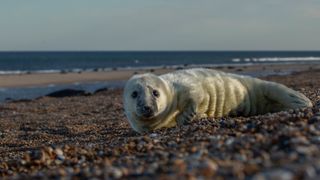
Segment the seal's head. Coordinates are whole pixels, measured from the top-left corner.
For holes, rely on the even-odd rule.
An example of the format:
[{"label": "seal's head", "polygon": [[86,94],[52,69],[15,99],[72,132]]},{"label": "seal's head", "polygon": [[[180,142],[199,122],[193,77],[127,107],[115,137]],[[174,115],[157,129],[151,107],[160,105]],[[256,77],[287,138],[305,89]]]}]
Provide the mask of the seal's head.
[{"label": "seal's head", "polygon": [[167,108],[168,100],[168,84],[164,80],[157,76],[153,74],[134,75],[126,84],[124,91],[124,106],[125,112],[130,124],[135,131],[142,132],[147,131],[151,129],[155,129],[160,122],[161,124],[161,114],[165,112]]}]

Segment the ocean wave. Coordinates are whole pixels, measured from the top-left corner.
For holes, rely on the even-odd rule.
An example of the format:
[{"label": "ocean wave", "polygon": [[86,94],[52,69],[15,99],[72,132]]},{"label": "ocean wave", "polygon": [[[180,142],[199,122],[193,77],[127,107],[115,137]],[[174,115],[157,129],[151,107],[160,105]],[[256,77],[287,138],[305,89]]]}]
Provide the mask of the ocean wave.
[{"label": "ocean wave", "polygon": [[5,71],[0,71],[0,75],[19,75],[24,74],[39,73],[39,74],[42,73],[58,73],[62,71],[60,70],[41,70],[35,71],[19,70],[6,70],[8,71],[3,70]]},{"label": "ocean wave", "polygon": [[69,69],[57,69],[37,70],[31,71],[33,70],[0,70],[0,75],[12,75],[35,74],[41,74],[60,73],[62,74],[69,73],[96,72],[116,71],[119,70],[148,70],[166,68],[172,69],[187,68],[208,67],[210,68],[228,66],[240,66],[247,65],[245,66],[252,65],[262,63],[264,64],[269,62],[270,63],[280,63],[285,64],[298,63],[309,62],[314,61],[312,62],[320,61],[320,57],[262,57],[260,58],[234,58],[224,63],[201,64],[195,63],[187,64],[165,65],[166,64],[161,65],[149,66],[137,66],[115,67],[109,67],[91,68],[83,69],[79,68]]},{"label": "ocean wave", "polygon": [[55,69],[47,70],[36,70],[32,71],[24,70],[4,70],[0,71],[0,75],[15,75],[32,74],[45,74],[62,73],[74,73],[89,72],[98,71],[94,69],[81,69],[75,68],[77,69],[63,69],[59,70]]},{"label": "ocean wave", "polygon": [[263,57],[261,58],[243,58],[245,59],[236,58],[232,59],[232,62],[238,62],[236,63],[243,62],[295,62],[300,61],[298,62],[309,61],[320,61],[320,57]]},{"label": "ocean wave", "polygon": [[16,70],[18,71],[0,71],[0,75],[14,74],[27,74],[27,71],[22,71]]}]

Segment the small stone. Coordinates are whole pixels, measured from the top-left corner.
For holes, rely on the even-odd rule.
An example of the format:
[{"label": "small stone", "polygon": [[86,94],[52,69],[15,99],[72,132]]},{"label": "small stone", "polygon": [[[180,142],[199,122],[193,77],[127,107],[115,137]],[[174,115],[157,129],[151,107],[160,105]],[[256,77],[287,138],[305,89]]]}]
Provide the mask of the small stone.
[{"label": "small stone", "polygon": [[191,152],[194,153],[197,151],[197,147],[195,146],[194,145],[191,149]]},{"label": "small stone", "polygon": [[316,137],[312,137],[311,140],[312,142],[316,143],[320,143],[320,136],[314,136]]},{"label": "small stone", "polygon": [[317,150],[318,149],[313,146],[298,146],[297,148],[296,146],[296,151],[301,154],[310,155],[314,152],[317,151]]},{"label": "small stone", "polygon": [[278,171],[274,171],[267,175],[269,176],[267,177],[271,177],[268,179],[274,179],[274,180],[278,179],[285,180],[289,180],[293,179],[293,174],[291,172],[283,170],[276,170]]},{"label": "small stone", "polygon": [[3,138],[4,137],[4,133],[0,131],[0,137]]},{"label": "small stone", "polygon": [[314,179],[316,177],[317,173],[314,167],[310,166],[307,166],[305,169],[305,173],[306,179]]},{"label": "small stone", "polygon": [[218,169],[218,165],[214,162],[211,160],[205,160],[200,166],[200,170],[201,174],[202,174],[206,177],[210,177],[216,174],[216,173]]},{"label": "small stone", "polygon": [[182,172],[186,170],[187,166],[186,162],[182,159],[176,159],[173,164],[175,164],[173,165],[177,168],[178,172]]},{"label": "small stone", "polygon": [[279,169],[275,169],[277,170],[266,171],[268,172],[259,173],[252,178],[254,180],[265,180],[269,179],[276,180],[292,180],[294,178],[293,173],[290,172],[290,171]]},{"label": "small stone", "polygon": [[26,165],[27,163],[27,161],[23,160],[22,160],[19,162],[23,165]]},{"label": "small stone", "polygon": [[309,124],[313,124],[319,122],[320,122],[320,115],[318,116],[314,115],[316,116],[311,117],[308,121]]},{"label": "small stone", "polygon": [[54,150],[57,155],[61,155],[62,156],[63,155],[63,151],[59,148],[57,148]]},{"label": "small stone", "polygon": [[304,136],[301,136],[293,138],[291,140],[292,143],[297,144],[301,144],[306,145],[310,144],[308,139]]},{"label": "small stone", "polygon": [[294,110],[293,109],[289,109],[288,111],[290,114],[294,113]]},{"label": "small stone", "polygon": [[227,139],[225,143],[227,146],[231,146],[234,142],[234,138],[230,138],[228,139]]},{"label": "small stone", "polygon": [[155,138],[159,135],[156,133],[151,133],[149,136],[152,138]]},{"label": "small stone", "polygon": [[177,147],[177,143],[174,141],[170,141],[166,144],[168,144],[168,146],[173,148]]},{"label": "small stone", "polygon": [[121,178],[123,175],[122,171],[121,170],[117,168],[113,168],[112,171],[112,176],[117,179]]}]

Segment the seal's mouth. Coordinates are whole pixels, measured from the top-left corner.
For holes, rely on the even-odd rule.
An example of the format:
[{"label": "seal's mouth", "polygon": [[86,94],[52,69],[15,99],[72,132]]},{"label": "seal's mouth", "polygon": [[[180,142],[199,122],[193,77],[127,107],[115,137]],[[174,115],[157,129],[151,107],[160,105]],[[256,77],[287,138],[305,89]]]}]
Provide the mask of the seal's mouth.
[{"label": "seal's mouth", "polygon": [[151,130],[155,129],[161,122],[161,120],[157,119],[157,115],[156,114],[145,116],[136,112],[134,113],[136,124],[140,130],[138,131],[145,132],[149,132]]},{"label": "seal's mouth", "polygon": [[151,107],[145,106],[144,107],[137,109],[137,114],[140,118],[141,119],[146,119],[144,120],[151,119],[154,117],[155,117],[155,113],[153,109]]},{"label": "seal's mouth", "polygon": [[140,120],[146,121],[147,120],[152,121],[150,120],[154,119],[155,116],[154,113],[149,113],[151,114],[137,114],[137,116],[138,116]]},{"label": "seal's mouth", "polygon": [[153,124],[157,123],[158,119],[157,121],[157,115],[155,113],[149,114],[145,114],[137,113],[136,111],[135,115],[137,120],[138,121],[143,124],[146,125],[155,125]]},{"label": "seal's mouth", "polygon": [[142,117],[146,119],[150,119],[150,118],[154,117],[154,113],[152,112],[150,113],[146,113],[142,114]]}]

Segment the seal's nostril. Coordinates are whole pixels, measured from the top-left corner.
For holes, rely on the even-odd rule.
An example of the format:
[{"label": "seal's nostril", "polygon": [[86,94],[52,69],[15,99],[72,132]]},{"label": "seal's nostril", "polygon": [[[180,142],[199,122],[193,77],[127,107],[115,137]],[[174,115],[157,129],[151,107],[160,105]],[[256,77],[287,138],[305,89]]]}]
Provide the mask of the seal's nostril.
[{"label": "seal's nostril", "polygon": [[148,106],[144,106],[143,109],[143,111],[150,113],[151,112],[151,108]]}]

